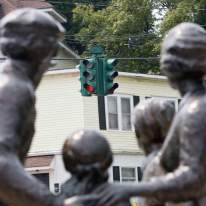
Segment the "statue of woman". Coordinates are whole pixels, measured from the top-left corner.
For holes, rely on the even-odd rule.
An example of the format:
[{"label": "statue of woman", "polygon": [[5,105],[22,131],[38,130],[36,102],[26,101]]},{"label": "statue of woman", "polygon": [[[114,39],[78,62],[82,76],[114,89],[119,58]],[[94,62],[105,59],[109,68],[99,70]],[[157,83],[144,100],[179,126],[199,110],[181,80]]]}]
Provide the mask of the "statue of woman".
[{"label": "statue of woman", "polygon": [[133,196],[151,197],[155,197],[161,202],[176,202],[193,201],[193,205],[205,205],[201,198],[206,194],[206,117],[206,90],[204,84],[204,78],[206,71],[206,32],[203,28],[196,24],[190,23],[182,23],[170,30],[163,41],[161,57],[161,69],[166,75],[171,86],[179,91],[183,99],[178,113],[176,114],[161,151],[160,159],[160,163],[166,170],[166,174],[162,176],[153,178],[146,182],[144,181],[136,185],[123,185],[107,184],[99,188],[97,192],[101,192],[99,206],[110,206],[114,205],[121,200],[125,200]]}]

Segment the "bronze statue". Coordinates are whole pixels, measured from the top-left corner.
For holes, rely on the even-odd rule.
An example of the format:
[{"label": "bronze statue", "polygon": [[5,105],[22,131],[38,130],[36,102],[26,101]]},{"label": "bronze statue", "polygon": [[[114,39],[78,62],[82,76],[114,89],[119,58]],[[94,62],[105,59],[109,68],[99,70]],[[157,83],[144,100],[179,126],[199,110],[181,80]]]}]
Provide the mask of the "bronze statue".
[{"label": "bronze statue", "polygon": [[[51,16],[41,11],[33,9],[22,9],[12,12],[2,19],[0,23],[0,45],[2,52],[8,59],[1,65],[0,74],[0,199],[8,205],[23,206],[60,206],[64,205],[63,199],[53,196],[49,191],[46,186],[30,175],[26,173],[23,166],[24,160],[30,147],[34,132],[35,114],[36,116],[35,105],[35,91],[44,73],[50,65],[50,60],[56,55],[58,46],[58,41],[63,34],[64,30],[61,25],[54,20]],[[65,201],[70,205],[75,203],[80,205],[89,198]]]},{"label": "bronze statue", "polygon": [[[166,174],[166,170],[162,166],[160,163],[160,150],[163,144],[175,114],[175,105],[169,100],[150,99],[145,102],[141,103],[137,105],[134,111],[134,118],[133,122],[136,136],[140,147],[145,153],[147,157],[145,163],[143,167],[144,172],[143,175],[143,181],[149,181],[152,177],[162,176]],[[163,205],[170,206],[193,206],[193,202],[175,203],[163,203],[154,197],[150,198],[140,198],[140,206],[165,206]]]},{"label": "bronze statue", "polygon": [[[63,184],[62,189],[61,195],[64,199],[68,198],[82,195],[86,195],[93,192],[97,187],[107,182],[108,178],[108,169],[111,165],[113,158],[112,152],[109,144],[105,137],[100,133],[94,130],[79,130],[71,134],[66,140],[64,144],[63,151],[63,158],[65,167],[67,171],[71,173],[71,178]],[[129,201],[125,202],[120,202],[117,206],[130,206]]]},{"label": "bronze statue", "polygon": [[[159,152],[161,148],[169,129],[175,114],[175,105],[169,100],[150,99],[139,104],[135,107],[134,114],[133,123],[137,140],[140,147],[144,152],[147,158],[145,163],[143,166],[143,181],[149,181],[152,177],[157,176],[161,176],[165,174],[165,170],[161,166],[159,160]],[[154,198],[141,198],[140,206],[162,206],[166,205]]]},{"label": "bronze statue", "polygon": [[206,192],[206,134],[205,130],[206,126],[206,111],[205,107],[206,103],[206,93],[204,83],[204,78],[206,71],[206,31],[198,25],[191,23],[183,23],[170,30],[165,38],[162,46],[161,61],[161,70],[167,75],[170,85],[174,88],[178,90],[183,98],[180,108],[174,119],[163,146],[160,157],[160,164],[165,168],[167,173],[160,177],[154,177],[149,181],[141,183],[137,185],[122,185],[108,184],[99,188],[96,192],[101,194],[99,205],[110,206],[114,205],[121,200],[126,200],[131,196],[154,197],[163,203],[166,202],[181,202],[190,200],[195,205],[206,205],[203,200]]}]

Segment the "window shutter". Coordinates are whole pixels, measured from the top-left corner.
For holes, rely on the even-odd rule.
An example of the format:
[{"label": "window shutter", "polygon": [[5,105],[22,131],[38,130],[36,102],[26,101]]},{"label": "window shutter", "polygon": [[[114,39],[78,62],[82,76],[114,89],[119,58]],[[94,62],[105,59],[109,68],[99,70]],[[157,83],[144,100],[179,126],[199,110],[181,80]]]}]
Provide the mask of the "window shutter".
[{"label": "window shutter", "polygon": [[120,181],[120,170],[119,166],[113,166],[113,181]]},{"label": "window shutter", "polygon": [[137,171],[138,181],[141,181],[143,176],[143,173],[141,167],[137,167]]},{"label": "window shutter", "polygon": [[106,124],[105,109],[105,101],[104,96],[98,96],[98,106],[99,120],[99,124],[100,130],[106,130]]},{"label": "window shutter", "polygon": [[133,98],[134,108],[139,102],[139,98],[140,100],[139,96],[133,96]]}]

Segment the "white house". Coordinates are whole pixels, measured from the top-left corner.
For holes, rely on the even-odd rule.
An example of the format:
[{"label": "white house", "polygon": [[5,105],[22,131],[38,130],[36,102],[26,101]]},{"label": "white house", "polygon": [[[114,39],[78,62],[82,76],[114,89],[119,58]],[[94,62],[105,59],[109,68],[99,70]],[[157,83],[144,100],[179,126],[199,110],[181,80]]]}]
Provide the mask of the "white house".
[{"label": "white house", "polygon": [[139,101],[143,101],[148,97],[170,99],[178,107],[179,96],[176,91],[170,88],[165,77],[161,76],[157,76],[127,73],[121,73],[117,79],[119,86],[114,95],[102,96],[82,97],[80,93],[79,71],[75,69],[63,69],[65,70],[48,71],[45,75],[37,91],[37,110],[38,112],[36,126],[36,132],[26,165],[27,170],[33,174],[35,173],[39,178],[45,178],[49,185],[51,190],[58,192],[60,185],[68,176],[62,164],[61,148],[66,137],[75,130],[83,128],[100,130],[107,138],[111,145],[114,155],[114,161],[110,171],[110,181],[116,181],[125,182],[129,181],[137,182],[141,175],[140,170],[144,157],[137,144],[131,122],[133,108]]},{"label": "white house", "polygon": [[[141,177],[141,167],[144,157],[143,153],[138,147],[131,122],[133,109],[135,105],[149,97],[170,99],[178,108],[179,96],[176,91],[170,88],[165,77],[128,73],[121,73],[117,79],[119,87],[115,92],[115,94],[103,97],[103,96],[82,97],[80,93],[79,71],[74,67],[79,63],[77,55],[63,43],[60,43],[60,47],[56,62],[58,64],[46,73],[37,91],[37,112],[36,131],[33,143],[26,161],[25,167],[27,171],[34,175],[48,185],[52,192],[58,193],[60,189],[60,185],[70,176],[65,170],[62,161],[61,149],[65,139],[69,134],[75,130],[83,128],[100,130],[106,137],[110,143],[114,154],[114,161],[109,171],[110,177],[110,181],[129,182],[137,183]],[[17,8],[30,7],[41,9],[49,13],[60,22],[64,22],[65,18],[58,14],[51,5],[44,1],[40,0],[31,1],[11,0],[0,0],[0,18],[9,12]],[[57,59],[73,58],[73,60],[59,60]]]}]

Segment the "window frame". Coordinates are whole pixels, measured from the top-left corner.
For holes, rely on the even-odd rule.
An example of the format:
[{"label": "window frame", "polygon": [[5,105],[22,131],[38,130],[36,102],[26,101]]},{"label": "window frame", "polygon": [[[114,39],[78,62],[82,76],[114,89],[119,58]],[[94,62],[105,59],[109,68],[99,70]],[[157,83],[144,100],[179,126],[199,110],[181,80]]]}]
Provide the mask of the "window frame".
[{"label": "window frame", "polygon": [[[114,181],[113,171],[112,173],[112,182],[116,182],[124,184],[132,184],[137,183],[139,182],[138,177],[138,171],[137,167],[139,166],[133,167],[135,166],[123,166],[117,165],[115,166],[119,168],[119,181],[115,180]],[[135,173],[133,174],[135,174],[134,181],[123,181],[122,178],[123,180],[122,173],[122,169],[124,168],[130,168],[134,169]],[[113,166],[112,169],[113,170]]]},{"label": "window frame", "polygon": [[53,178],[52,177],[52,172],[51,168],[47,167],[32,167],[28,168],[25,168],[25,169],[30,175],[41,174],[48,174],[49,180],[49,190],[52,191]]},{"label": "window frame", "polygon": [[[127,166],[124,166],[120,167],[120,182],[123,183],[127,183],[125,184],[129,183],[133,183],[138,182],[137,174],[138,172],[136,167],[132,167],[131,165],[131,167]],[[134,169],[135,178],[134,176],[133,180],[134,178],[134,181],[123,181],[122,170],[123,168],[127,168]],[[129,177],[128,178],[129,180]]]},{"label": "window frame", "polygon": [[[48,171],[47,172],[42,172],[41,170],[40,172],[32,172],[32,173],[29,173],[37,179],[40,181],[40,179],[35,176],[35,175],[43,175],[43,174],[48,175],[48,185],[44,183],[45,185],[48,186],[48,189],[50,189],[50,182],[51,180],[50,180],[50,173]],[[43,182],[42,183],[43,183]]]},{"label": "window frame", "polygon": [[[128,132],[133,131],[132,120],[132,113],[134,108],[133,97],[132,95],[120,94],[114,94],[112,95],[108,95],[104,97],[105,103],[105,110],[106,126],[106,130],[111,131],[119,131]],[[111,96],[116,97],[117,99],[117,117],[118,129],[110,129],[109,126],[109,121],[108,104],[108,97],[110,97]],[[130,103],[130,115],[131,129],[127,130],[122,129],[122,118],[121,103],[122,105],[121,100],[122,98],[126,98],[129,99]]]}]

